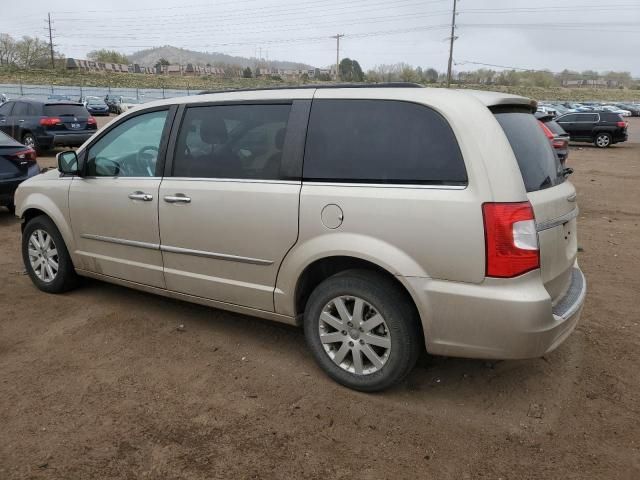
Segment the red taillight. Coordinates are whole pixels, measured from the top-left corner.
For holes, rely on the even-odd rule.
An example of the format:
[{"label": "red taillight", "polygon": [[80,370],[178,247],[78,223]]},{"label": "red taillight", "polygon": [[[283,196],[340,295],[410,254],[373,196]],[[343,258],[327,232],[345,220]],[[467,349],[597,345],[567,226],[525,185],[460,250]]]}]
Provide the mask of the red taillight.
[{"label": "red taillight", "polygon": [[97,125],[97,122],[95,118],[96,117],[90,116],[87,121],[87,124],[90,125]]},{"label": "red taillight", "polygon": [[568,141],[563,139],[558,138],[554,138],[552,142],[553,147],[559,149],[563,149],[567,147],[568,143]]},{"label": "red taillight", "polygon": [[627,127],[627,123],[624,121],[618,121],[617,123],[616,121],[616,126],[619,127],[625,128]]},{"label": "red taillight", "polygon": [[537,233],[533,210],[529,202],[520,202],[516,203],[486,203],[482,205],[484,222],[486,249],[486,276],[493,277],[508,278],[517,276],[540,267],[540,259]]},{"label": "red taillight", "polygon": [[545,134],[545,135],[549,140],[553,140],[554,136],[554,135],[548,127],[542,122],[538,120],[538,123]]},{"label": "red taillight", "polygon": [[30,147],[19,151],[8,157],[12,160],[18,162],[25,161],[30,161],[35,162],[37,157],[35,150]]},{"label": "red taillight", "polygon": [[45,126],[54,126],[62,123],[61,119],[57,117],[44,117],[39,120],[40,125]]}]

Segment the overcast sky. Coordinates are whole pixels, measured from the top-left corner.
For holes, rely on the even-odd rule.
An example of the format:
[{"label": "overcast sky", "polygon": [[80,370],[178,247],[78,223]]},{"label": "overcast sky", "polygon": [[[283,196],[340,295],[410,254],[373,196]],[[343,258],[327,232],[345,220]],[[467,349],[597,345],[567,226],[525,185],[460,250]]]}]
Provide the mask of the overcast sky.
[{"label": "overcast sky", "polygon": [[[0,31],[16,36],[28,35],[45,37],[45,18],[50,11],[55,26],[54,41],[66,56],[84,58],[88,51],[98,48],[112,48],[128,53],[141,49],[166,44],[201,51],[213,51],[249,57],[259,55],[260,49],[264,58],[304,62],[320,68],[335,62],[335,40],[328,37],[337,33],[346,34],[341,40],[341,56],[357,59],[366,70],[378,64],[404,62],[425,68],[446,69],[452,0],[223,0],[207,2],[203,0],[106,0],[89,2],[85,0],[31,0],[24,2],[4,0],[0,20]],[[631,71],[634,76],[640,77],[640,0],[554,0],[459,0],[454,58],[457,71],[480,68],[472,62],[558,71],[563,69]]]}]

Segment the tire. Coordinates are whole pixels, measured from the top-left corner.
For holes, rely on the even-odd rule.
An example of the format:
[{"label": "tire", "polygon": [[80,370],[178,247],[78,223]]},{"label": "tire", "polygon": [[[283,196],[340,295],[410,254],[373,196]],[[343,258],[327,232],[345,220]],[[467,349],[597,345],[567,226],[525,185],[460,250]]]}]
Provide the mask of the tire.
[{"label": "tire", "polygon": [[33,148],[35,150],[39,150],[35,138],[32,133],[28,132],[22,135],[22,142],[25,146]]},{"label": "tire", "polygon": [[[401,381],[414,367],[423,346],[423,336],[419,327],[419,320],[415,308],[406,295],[390,279],[378,273],[364,270],[350,270],[330,277],[322,282],[312,293],[306,305],[304,317],[304,330],[307,343],[317,363],[335,381],[354,390],[369,392],[384,390]],[[342,318],[337,305],[345,306],[350,324],[344,321],[344,308]],[[354,314],[358,302],[362,307],[362,315]],[[357,321],[360,316],[363,321]]]},{"label": "tire", "polygon": [[[73,266],[70,256],[60,233],[49,217],[42,215],[28,221],[23,231],[22,242],[22,251],[23,261],[28,274],[36,287],[47,293],[62,293],[77,287],[78,278]],[[37,259],[40,259],[40,266],[44,260],[49,264],[50,270],[43,267],[36,269],[38,265]],[[50,241],[46,242],[46,236],[50,237]],[[38,254],[34,256],[34,252],[46,252]],[[56,272],[54,263],[59,266]]]},{"label": "tire", "polygon": [[610,134],[608,133],[602,132],[597,134],[594,140],[594,145],[599,148],[605,148],[609,147],[612,143],[612,138]]}]

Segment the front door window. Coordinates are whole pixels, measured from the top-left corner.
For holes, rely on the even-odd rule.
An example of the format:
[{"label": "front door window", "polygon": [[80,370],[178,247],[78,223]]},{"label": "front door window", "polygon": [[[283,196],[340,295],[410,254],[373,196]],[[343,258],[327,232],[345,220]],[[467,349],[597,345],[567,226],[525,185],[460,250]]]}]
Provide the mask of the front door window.
[{"label": "front door window", "polygon": [[89,148],[86,172],[86,176],[93,177],[151,177],[158,176],[158,162],[159,150],[168,112],[167,109],[138,115],[127,120],[110,131],[93,145]]}]

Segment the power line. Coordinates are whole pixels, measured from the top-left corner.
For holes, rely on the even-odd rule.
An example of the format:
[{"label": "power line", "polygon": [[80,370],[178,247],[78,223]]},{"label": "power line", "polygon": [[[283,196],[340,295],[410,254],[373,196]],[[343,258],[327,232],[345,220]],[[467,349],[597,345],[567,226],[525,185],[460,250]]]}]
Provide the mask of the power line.
[{"label": "power line", "polygon": [[[243,28],[243,24],[224,24],[228,27],[235,27],[238,29],[221,29],[209,27],[202,29],[192,29],[188,32],[181,34],[172,34],[171,39],[185,37],[191,39],[205,36],[210,39],[212,30],[216,33],[240,33],[245,34],[273,32],[273,28],[254,30]],[[442,11],[423,14],[410,14],[390,15],[379,17],[374,17],[364,18],[358,21],[358,25],[386,22],[395,19],[406,19],[434,17],[448,15],[450,11]],[[103,38],[116,39],[123,39],[140,38],[136,33],[147,31],[146,27],[145,29],[140,29],[126,30],[130,33],[126,35],[113,34],[113,30]],[[283,24],[278,26],[278,32],[304,30],[309,30],[309,23],[295,23],[293,24]],[[342,22],[337,22],[333,20],[327,20],[322,22],[314,23],[312,27],[316,28],[324,26],[353,26],[353,21],[346,20]],[[62,34],[58,37],[67,38],[86,38],[86,33],[82,30],[74,29],[74,33],[68,34]],[[167,37],[161,36],[145,36],[145,40],[162,39]],[[99,39],[104,37],[98,35],[92,35],[92,39]],[[264,22],[258,22],[254,25],[258,25]]]},{"label": "power line", "polygon": [[[259,41],[255,40],[242,42],[230,42],[211,44],[201,44],[200,47],[216,47],[248,45],[252,46],[258,43],[267,44],[314,43],[325,41],[327,37],[323,36],[305,37],[265,40]],[[449,27],[448,25],[433,25],[431,26],[414,27],[388,30],[382,30],[371,32],[351,34],[345,34],[346,38],[356,39],[377,36],[393,35],[431,30],[445,29]],[[101,48],[155,48],[157,45],[100,45]],[[97,44],[73,44],[68,46],[78,47],[95,48]]]}]

